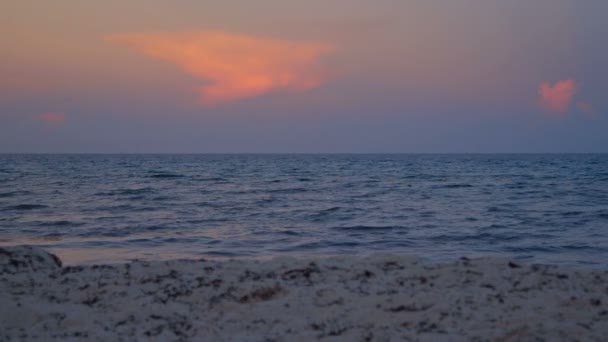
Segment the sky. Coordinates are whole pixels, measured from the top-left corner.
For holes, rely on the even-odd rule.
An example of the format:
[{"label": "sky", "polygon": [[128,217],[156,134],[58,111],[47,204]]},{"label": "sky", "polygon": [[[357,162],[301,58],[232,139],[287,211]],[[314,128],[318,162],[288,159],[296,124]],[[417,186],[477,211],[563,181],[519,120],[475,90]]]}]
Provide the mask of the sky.
[{"label": "sky", "polygon": [[282,0],[164,1],[159,0],[51,1],[14,0],[0,2],[0,153],[481,153],[608,152],[608,24],[606,0],[375,0],[312,0],[295,2]]}]

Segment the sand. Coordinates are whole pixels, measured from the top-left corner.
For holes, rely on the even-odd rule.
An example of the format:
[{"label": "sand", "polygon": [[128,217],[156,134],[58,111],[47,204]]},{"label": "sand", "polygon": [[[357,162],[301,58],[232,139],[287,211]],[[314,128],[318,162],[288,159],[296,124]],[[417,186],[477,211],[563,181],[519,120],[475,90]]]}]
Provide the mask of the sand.
[{"label": "sand", "polygon": [[50,341],[54,340],[121,341],[481,341],[605,341],[608,337],[608,271],[576,270],[538,265],[524,265],[505,259],[461,259],[446,263],[429,263],[413,257],[385,255],[315,259],[278,258],[269,260],[130,262],[125,264],[62,267],[59,258],[40,249],[28,247],[0,247],[0,341]]}]

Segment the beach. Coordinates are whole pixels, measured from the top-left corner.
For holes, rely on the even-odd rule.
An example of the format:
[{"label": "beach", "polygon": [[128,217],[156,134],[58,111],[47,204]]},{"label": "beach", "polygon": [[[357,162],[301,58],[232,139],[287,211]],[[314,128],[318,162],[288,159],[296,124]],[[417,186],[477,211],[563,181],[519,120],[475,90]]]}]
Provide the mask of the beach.
[{"label": "beach", "polygon": [[552,341],[569,340],[602,341],[608,334],[608,272],[603,270],[586,270],[552,266],[525,264],[502,258],[457,259],[450,262],[429,262],[416,257],[391,255],[351,256],[324,258],[297,258],[281,257],[268,260],[214,260],[136,261],[122,264],[63,266],[59,258],[39,248],[20,246],[0,248],[0,341],[90,340],[95,341],[303,341],[315,340],[338,341]]},{"label": "beach", "polygon": [[233,0],[229,1],[57,1],[0,1],[0,263],[0,342],[131,341],[175,342],[408,341],[505,342],[608,341],[608,76],[607,67],[608,0],[332,1]]}]

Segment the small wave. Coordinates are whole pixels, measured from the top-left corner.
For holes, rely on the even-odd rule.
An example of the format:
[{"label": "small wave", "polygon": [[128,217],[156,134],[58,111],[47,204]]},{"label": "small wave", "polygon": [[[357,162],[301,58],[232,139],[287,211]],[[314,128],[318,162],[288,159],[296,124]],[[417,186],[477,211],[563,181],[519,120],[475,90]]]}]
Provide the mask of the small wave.
[{"label": "small wave", "polygon": [[150,231],[164,230],[167,229],[167,226],[163,225],[151,225],[153,226],[148,226],[144,228],[145,230]]},{"label": "small wave", "polygon": [[397,226],[379,226],[361,225],[357,225],[355,226],[347,226],[333,227],[332,229],[336,230],[345,231],[381,231],[398,229],[402,229],[405,227]]},{"label": "small wave", "polygon": [[457,242],[478,241],[482,241],[491,243],[520,241],[528,239],[549,239],[555,236],[548,234],[496,234],[484,232],[484,233],[464,235],[447,234],[443,234],[436,236],[430,238],[430,240],[436,241],[447,242]]},{"label": "small wave", "polygon": [[285,230],[277,232],[284,235],[293,236],[301,236],[302,234],[302,233],[292,230]]},{"label": "small wave", "polygon": [[510,184],[506,186],[506,188],[511,189],[525,189],[529,187],[530,185],[527,183],[516,183],[514,184]]},{"label": "small wave", "polygon": [[92,212],[100,211],[113,212],[126,211],[131,212],[152,211],[159,210],[159,207],[143,206],[137,206],[129,204],[117,204],[115,205],[106,206],[87,209],[87,211]]},{"label": "small wave", "polygon": [[134,239],[130,239],[124,241],[127,243],[145,243],[154,241],[153,239],[143,238],[136,238]]},{"label": "small wave", "polygon": [[434,211],[422,211],[424,212],[420,212],[419,215],[420,217],[429,218],[434,217],[437,213]]},{"label": "small wave", "polygon": [[125,189],[118,189],[112,190],[108,192],[101,192],[96,194],[96,195],[101,196],[107,196],[140,195],[153,192],[155,191],[151,188],[147,187],[143,187],[145,188]]},{"label": "small wave", "polygon": [[203,202],[200,202],[195,204],[196,206],[206,208],[228,208],[232,207],[234,203],[227,203],[211,201],[207,201]]},{"label": "small wave", "polygon": [[149,176],[150,178],[165,179],[177,178],[181,178],[186,177],[183,175],[167,173],[160,173],[158,174],[153,174]]},{"label": "small wave", "polygon": [[167,196],[158,196],[153,198],[150,200],[157,201],[165,201],[173,199],[175,197]]},{"label": "small wave", "polygon": [[271,198],[263,198],[256,201],[257,204],[265,204],[272,203],[277,201],[277,199],[273,197],[269,197]]},{"label": "small wave", "polygon": [[581,251],[582,250],[589,251],[604,252],[608,249],[604,247],[603,247],[584,244],[579,244],[577,245],[573,244],[569,244],[567,245],[563,245],[559,246],[560,249],[569,250]]},{"label": "small wave", "polygon": [[377,197],[388,194],[393,190],[391,189],[384,189],[386,190],[381,190],[365,192],[360,194],[354,195],[353,194],[353,198],[370,198]]},{"label": "small wave", "polygon": [[279,189],[269,190],[266,192],[270,193],[289,194],[300,193],[309,191],[309,189],[303,188],[291,188],[287,189]]},{"label": "small wave", "polygon": [[99,216],[94,218],[95,221],[105,221],[112,220],[116,221],[118,220],[122,220],[126,218],[126,216],[122,215],[119,215],[115,216]]},{"label": "small wave", "polygon": [[73,222],[68,220],[61,220],[59,221],[47,221],[38,223],[37,225],[43,227],[54,227],[56,226],[61,227],[76,226],[80,226],[84,223]]},{"label": "small wave", "polygon": [[273,250],[277,251],[281,251],[302,250],[315,250],[323,248],[328,247],[330,244],[323,242],[307,242],[299,244],[293,246],[289,246],[276,248]]},{"label": "small wave", "polygon": [[86,211],[95,212],[99,211],[99,210],[111,212],[127,210],[131,210],[135,209],[135,207],[129,204],[117,204],[115,205],[103,206],[86,209]]},{"label": "small wave", "polygon": [[565,217],[574,216],[578,216],[582,214],[584,214],[584,212],[578,211],[567,211],[569,212],[564,212],[560,214],[563,216],[567,216]]},{"label": "small wave", "polygon": [[19,204],[21,205],[17,205],[9,207],[6,209],[13,210],[31,210],[47,208],[49,207],[45,205],[33,204]]},{"label": "small wave", "polygon": [[108,230],[110,231],[94,232],[84,232],[77,235],[80,237],[94,237],[98,236],[114,238],[119,237],[123,237],[131,235],[134,232],[127,230]]},{"label": "small wave", "polygon": [[60,238],[64,237],[64,234],[57,232],[52,232],[41,235],[41,237],[44,241],[45,240],[55,241],[60,239]]},{"label": "small wave", "polygon": [[200,177],[196,178],[193,178],[192,180],[200,182],[212,182],[224,184],[224,183],[228,183],[228,179],[221,177]]},{"label": "small wave", "polygon": [[147,212],[159,210],[159,207],[145,206],[143,207],[136,207],[132,209],[132,211],[137,212]]},{"label": "small wave", "polygon": [[438,187],[441,188],[456,189],[459,188],[470,188],[474,186],[470,184],[444,184],[446,185],[442,185]]},{"label": "small wave", "polygon": [[332,218],[331,217],[340,215],[338,212],[342,210],[344,208],[338,207],[330,207],[330,208],[318,211],[310,214],[311,219],[315,222],[321,222],[328,218]]},{"label": "small wave", "polygon": [[345,242],[336,242],[331,245],[331,246],[335,248],[344,247],[357,247],[361,245],[361,243],[359,242],[347,241],[343,241]]},{"label": "small wave", "polygon": [[146,188],[130,189],[122,189],[115,191],[115,194],[124,195],[137,195],[149,193],[153,192],[155,191],[151,188],[147,187]]},{"label": "small wave", "polygon": [[518,241],[533,237],[531,235],[525,234],[500,234],[484,233],[474,235],[469,238],[473,240],[478,239],[484,241],[497,242],[514,241]]},{"label": "small wave", "polygon": [[508,226],[501,224],[493,223],[495,224],[492,224],[486,227],[486,229],[501,229],[508,228]]},{"label": "small wave", "polygon": [[475,240],[479,239],[479,235],[460,235],[446,234],[443,234],[435,236],[428,238],[433,241],[446,242],[459,242],[471,240]]},{"label": "small wave", "polygon": [[236,252],[231,252],[224,250],[215,250],[211,251],[207,251],[200,254],[204,256],[215,257],[233,257],[242,256],[245,254],[241,254]]},{"label": "small wave", "polygon": [[504,248],[505,251],[513,253],[552,253],[556,252],[557,248],[553,247],[534,246],[526,247],[513,247],[509,246]]},{"label": "small wave", "polygon": [[28,195],[32,193],[28,191],[12,191],[10,192],[0,193],[0,198],[6,198],[18,196],[23,195]]}]

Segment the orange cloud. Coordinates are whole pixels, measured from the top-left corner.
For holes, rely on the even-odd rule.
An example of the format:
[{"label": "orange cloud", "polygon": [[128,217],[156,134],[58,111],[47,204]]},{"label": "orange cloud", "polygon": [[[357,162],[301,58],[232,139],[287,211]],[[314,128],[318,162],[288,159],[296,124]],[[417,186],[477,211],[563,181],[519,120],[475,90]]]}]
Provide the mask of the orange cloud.
[{"label": "orange cloud", "polygon": [[564,80],[557,82],[553,85],[547,82],[542,83],[539,89],[540,105],[545,109],[551,112],[558,113],[565,113],[570,109],[574,96],[578,90],[578,86],[574,80]]},{"label": "orange cloud", "polygon": [[329,73],[320,64],[320,58],[332,52],[333,48],[327,44],[284,41],[220,32],[194,32],[192,33],[140,33],[118,34],[106,37],[106,41],[131,47],[149,56],[175,64],[188,73],[210,83],[201,86],[198,90],[200,94],[200,102],[204,105],[215,105],[258,96],[279,90],[304,91],[318,87],[328,79]]},{"label": "orange cloud", "polygon": [[62,124],[66,122],[66,117],[65,113],[57,112],[48,112],[41,115],[40,118],[43,122],[54,125]]}]

